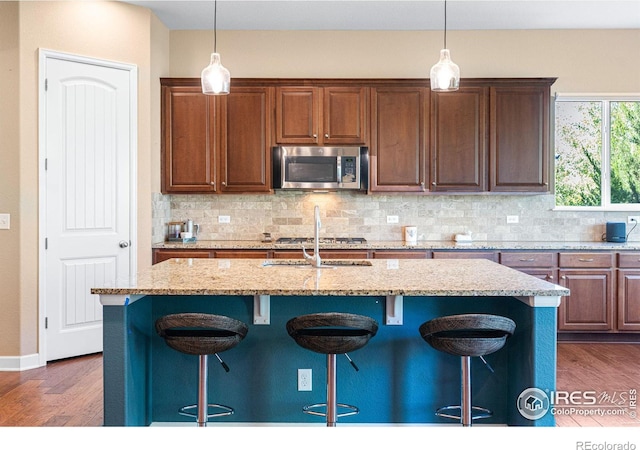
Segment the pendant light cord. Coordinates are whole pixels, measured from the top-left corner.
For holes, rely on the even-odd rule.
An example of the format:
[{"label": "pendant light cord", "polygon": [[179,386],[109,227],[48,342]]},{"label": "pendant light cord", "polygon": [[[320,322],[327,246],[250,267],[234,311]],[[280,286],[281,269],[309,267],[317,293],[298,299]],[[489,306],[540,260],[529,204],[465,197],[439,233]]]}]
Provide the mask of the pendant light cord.
[{"label": "pendant light cord", "polygon": [[217,0],[215,0],[214,3],[214,49],[214,53],[217,53]]},{"label": "pendant light cord", "polygon": [[447,46],[447,38],[446,40],[447,34],[447,4],[446,0],[444,2],[444,47],[446,50]]}]

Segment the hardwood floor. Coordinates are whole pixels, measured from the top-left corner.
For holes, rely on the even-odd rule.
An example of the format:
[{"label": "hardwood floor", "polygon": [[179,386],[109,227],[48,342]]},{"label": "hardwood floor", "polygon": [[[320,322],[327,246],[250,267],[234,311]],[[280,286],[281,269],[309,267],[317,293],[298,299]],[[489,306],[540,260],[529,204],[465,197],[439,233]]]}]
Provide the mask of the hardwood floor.
[{"label": "hardwood floor", "polygon": [[[95,354],[51,363],[45,367],[21,372],[0,372],[0,426],[88,427],[102,425],[102,375],[102,354]],[[557,391],[596,391],[599,395],[604,391],[614,400],[625,398],[625,406],[629,407],[629,390],[640,391],[640,344],[586,344],[560,343],[558,349]],[[557,426],[562,427],[632,427],[640,426],[639,418],[631,418],[628,409],[625,415],[586,416],[578,413],[556,416]],[[598,405],[604,403],[598,398]]]}]

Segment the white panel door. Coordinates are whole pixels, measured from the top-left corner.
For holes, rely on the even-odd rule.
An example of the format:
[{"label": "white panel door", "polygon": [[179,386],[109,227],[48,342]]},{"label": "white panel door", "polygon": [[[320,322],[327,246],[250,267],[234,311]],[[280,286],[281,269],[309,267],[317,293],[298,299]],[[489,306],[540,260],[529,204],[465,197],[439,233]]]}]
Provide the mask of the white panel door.
[{"label": "white panel door", "polygon": [[129,71],[111,67],[47,57],[46,62],[45,122],[44,135],[46,147],[45,193],[46,199],[46,274],[45,278],[46,326],[46,361],[102,351],[102,307],[97,296],[90,293],[91,287],[126,285],[130,278],[131,237],[130,220],[130,104],[131,100]]}]

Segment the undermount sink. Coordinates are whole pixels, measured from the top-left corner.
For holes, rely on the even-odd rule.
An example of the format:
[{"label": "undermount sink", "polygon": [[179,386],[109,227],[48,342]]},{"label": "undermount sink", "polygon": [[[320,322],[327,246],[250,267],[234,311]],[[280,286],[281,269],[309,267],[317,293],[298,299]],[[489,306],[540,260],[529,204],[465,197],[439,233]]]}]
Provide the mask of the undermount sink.
[{"label": "undermount sink", "polygon": [[365,260],[349,260],[345,259],[341,260],[323,260],[320,267],[315,267],[305,260],[284,260],[267,260],[262,263],[263,268],[264,267],[285,266],[303,268],[329,268],[334,269],[338,267],[354,266],[367,267],[372,266],[372,262]]}]

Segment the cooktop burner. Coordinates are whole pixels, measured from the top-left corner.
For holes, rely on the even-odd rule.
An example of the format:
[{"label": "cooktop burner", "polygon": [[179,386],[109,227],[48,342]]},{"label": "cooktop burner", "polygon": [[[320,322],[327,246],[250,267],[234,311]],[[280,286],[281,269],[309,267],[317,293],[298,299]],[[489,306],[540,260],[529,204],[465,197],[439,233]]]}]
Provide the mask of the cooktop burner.
[{"label": "cooktop burner", "polygon": [[[352,238],[342,237],[337,237],[333,238],[320,238],[319,241],[322,244],[362,244],[366,243],[366,239],[359,237]],[[289,237],[280,237],[276,242],[280,244],[314,244],[314,238],[310,237],[311,238],[297,237],[293,238]]]}]

